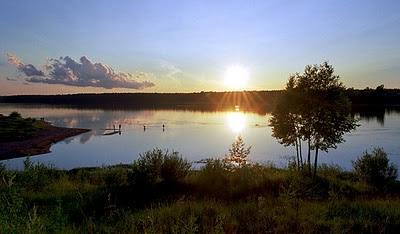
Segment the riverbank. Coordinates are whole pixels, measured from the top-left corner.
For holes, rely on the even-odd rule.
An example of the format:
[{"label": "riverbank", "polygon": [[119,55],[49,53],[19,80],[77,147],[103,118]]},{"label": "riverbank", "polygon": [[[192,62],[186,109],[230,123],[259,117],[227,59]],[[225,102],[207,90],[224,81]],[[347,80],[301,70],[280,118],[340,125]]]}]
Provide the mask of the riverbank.
[{"label": "riverbank", "polygon": [[36,121],[40,125],[40,129],[34,132],[30,138],[26,139],[17,141],[9,142],[4,142],[0,143],[0,160],[10,159],[12,158],[28,156],[49,153],[51,145],[67,138],[81,134],[90,131],[90,129],[70,128],[52,126],[50,123],[43,121]]},{"label": "riverbank", "polygon": [[0,230],[7,233],[206,233],[393,233],[400,229],[400,209],[399,184],[394,184],[378,190],[367,183],[354,171],[344,171],[340,167],[321,165],[317,172],[317,176],[312,178],[296,171],[294,167],[284,168],[277,168],[272,165],[249,165],[232,170],[221,160],[209,160],[199,169],[191,169],[191,164],[177,153],[170,153],[156,149],[145,153],[136,161],[130,164],[102,167],[80,168],[69,170],[61,170],[25,159],[23,170],[7,170],[4,164],[0,164],[0,177],[4,178],[0,183]]}]

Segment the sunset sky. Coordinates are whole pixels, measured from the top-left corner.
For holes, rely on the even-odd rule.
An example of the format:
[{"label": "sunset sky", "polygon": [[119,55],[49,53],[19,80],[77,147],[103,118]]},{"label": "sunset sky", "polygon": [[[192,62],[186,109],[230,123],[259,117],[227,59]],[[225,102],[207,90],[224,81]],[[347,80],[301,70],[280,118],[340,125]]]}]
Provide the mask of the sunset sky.
[{"label": "sunset sky", "polygon": [[233,86],[227,85],[226,76],[235,71],[245,71],[248,80],[239,89],[252,90],[283,89],[290,74],[303,71],[305,65],[321,63],[328,59],[346,86],[358,88],[373,87],[383,84],[390,88],[400,88],[400,1],[337,1],[188,1],[170,1],[164,0],[128,1],[26,1],[14,0],[0,2],[0,95],[76,93],[91,92],[190,92],[231,90]]}]

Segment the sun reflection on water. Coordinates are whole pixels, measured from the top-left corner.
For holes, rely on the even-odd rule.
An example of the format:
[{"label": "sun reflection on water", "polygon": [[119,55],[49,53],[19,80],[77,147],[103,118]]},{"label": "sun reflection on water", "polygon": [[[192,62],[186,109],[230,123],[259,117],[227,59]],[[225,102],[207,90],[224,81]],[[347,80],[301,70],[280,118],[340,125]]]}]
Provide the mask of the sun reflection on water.
[{"label": "sun reflection on water", "polygon": [[234,133],[241,133],[245,128],[247,124],[247,119],[245,115],[241,112],[231,112],[227,114],[227,121],[228,125]]}]

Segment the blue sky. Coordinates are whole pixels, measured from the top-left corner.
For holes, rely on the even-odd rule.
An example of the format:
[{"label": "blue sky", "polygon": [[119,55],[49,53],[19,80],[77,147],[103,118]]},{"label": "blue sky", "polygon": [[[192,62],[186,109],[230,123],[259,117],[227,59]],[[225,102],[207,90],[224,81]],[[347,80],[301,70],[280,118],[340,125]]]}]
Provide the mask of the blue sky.
[{"label": "blue sky", "polygon": [[[394,1],[117,1],[14,1],[0,2],[0,95],[35,93],[115,92],[185,92],[213,90],[217,91],[228,90],[223,81],[223,74],[229,66],[240,64],[249,71],[249,80],[245,90],[283,89],[290,73],[301,72],[306,64],[322,63],[326,59],[332,64],[346,86],[359,88],[374,87],[384,83],[386,87],[400,87],[400,1]],[[21,59],[23,64],[31,64],[43,72],[46,59],[57,58],[68,56],[79,64],[80,58],[84,56],[94,63],[99,63],[121,73],[103,78],[119,79],[121,74],[128,74],[155,85],[126,86],[119,84],[102,88],[104,82],[94,79],[73,84],[54,77],[44,82],[47,77],[32,79],[8,61],[7,53]],[[73,67],[62,67],[76,72]],[[96,74],[85,71],[88,76]],[[98,85],[87,86],[91,82]],[[62,59],[58,64],[64,65]]]}]

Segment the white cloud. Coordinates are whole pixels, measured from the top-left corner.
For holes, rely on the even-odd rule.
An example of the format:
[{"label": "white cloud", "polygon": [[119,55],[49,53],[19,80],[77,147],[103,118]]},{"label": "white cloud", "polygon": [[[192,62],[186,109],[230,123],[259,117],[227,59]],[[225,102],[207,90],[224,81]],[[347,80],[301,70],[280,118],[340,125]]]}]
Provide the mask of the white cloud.
[{"label": "white cloud", "polygon": [[7,54],[9,62],[16,66],[20,71],[25,73],[29,77],[25,80],[34,83],[61,84],[72,86],[87,87],[87,86],[96,87],[101,87],[109,89],[114,88],[142,89],[154,86],[156,84],[145,80],[154,75],[148,73],[140,72],[134,74],[114,71],[110,66],[99,63],[93,63],[85,56],[81,57],[80,61],[76,61],[67,56],[56,59],[47,59],[44,67],[48,73],[47,75],[30,64],[26,65],[22,63],[20,59],[11,54]]},{"label": "white cloud", "polygon": [[175,65],[170,63],[164,62],[163,63],[162,61],[161,66],[162,69],[167,71],[166,75],[165,76],[170,79],[176,80],[178,77],[183,75],[183,71]]}]

